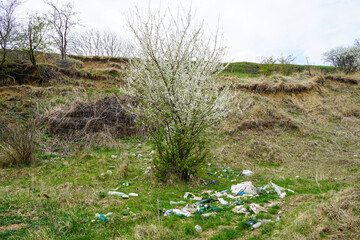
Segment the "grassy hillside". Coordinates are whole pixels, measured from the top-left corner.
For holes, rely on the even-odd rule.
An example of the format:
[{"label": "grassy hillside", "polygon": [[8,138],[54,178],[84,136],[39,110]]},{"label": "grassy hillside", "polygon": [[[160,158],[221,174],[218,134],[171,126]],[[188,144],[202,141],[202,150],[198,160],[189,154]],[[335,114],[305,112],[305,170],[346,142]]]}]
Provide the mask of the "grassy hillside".
[{"label": "grassy hillside", "polygon": [[[149,138],[131,124],[130,120],[122,115],[112,115],[121,112],[115,100],[132,101],[123,97],[119,89],[127,72],[126,62],[104,58],[77,58],[78,64],[67,67],[52,63],[54,73],[42,82],[31,82],[20,85],[10,81],[0,87],[0,114],[5,122],[19,125],[29,122],[30,117],[35,111],[42,120],[36,129],[36,163],[29,166],[0,167],[0,239],[231,239],[359,239],[360,222],[360,98],[359,75],[325,77],[321,75],[309,77],[305,72],[289,77],[278,75],[267,77],[241,78],[234,76],[221,76],[221,85],[230,85],[236,94],[229,117],[208,131],[208,146],[210,154],[199,178],[187,185],[170,178],[168,183],[157,182],[151,168],[154,156]],[[188,203],[190,208],[199,201],[183,197],[189,191],[197,197],[218,199],[221,195],[230,205],[223,205],[218,201],[209,203],[211,209],[196,210],[193,216],[189,217],[173,214],[163,216],[168,209],[180,209]],[[250,180],[255,187],[263,188],[271,182],[294,192],[287,191],[283,199],[272,188],[262,189],[259,196],[242,195],[235,198],[229,196],[232,185]],[[236,74],[258,74],[258,65],[251,63],[235,63],[230,65],[227,71]],[[253,231],[245,223],[264,219],[271,220]],[[138,193],[137,197],[124,198],[107,194],[114,189],[125,194]],[[245,213],[232,212],[236,204],[243,207]],[[244,170],[254,171],[253,176],[238,175]],[[255,202],[264,210],[256,213],[252,209]],[[114,120],[114,116],[125,118],[120,124]],[[202,232],[196,231],[195,225],[201,226]],[[169,201],[186,202],[173,204]],[[274,221],[280,216],[280,221]]]},{"label": "grassy hillside", "polygon": [[[260,70],[261,68],[261,64],[249,62],[233,62],[228,65],[224,72],[225,75],[230,75],[239,77],[243,77],[247,76],[252,77],[257,77],[261,74]],[[334,67],[325,66],[321,66],[311,65],[310,69],[317,72],[319,71],[324,74],[334,73],[338,70]],[[295,70],[295,72],[300,72],[307,71],[309,67],[305,65],[291,65]],[[275,64],[275,68],[279,69],[280,64]]]}]

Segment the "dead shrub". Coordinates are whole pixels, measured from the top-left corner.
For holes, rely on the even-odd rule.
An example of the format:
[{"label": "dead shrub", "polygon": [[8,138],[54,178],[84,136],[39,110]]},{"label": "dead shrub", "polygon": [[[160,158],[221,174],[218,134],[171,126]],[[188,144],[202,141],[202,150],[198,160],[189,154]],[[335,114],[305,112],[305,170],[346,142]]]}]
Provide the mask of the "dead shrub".
[{"label": "dead shrub", "polygon": [[103,98],[96,101],[89,100],[85,102],[79,102],[72,106],[64,106],[60,108],[50,110],[42,116],[42,119],[45,124],[48,131],[53,134],[59,135],[69,140],[92,139],[102,132],[110,136],[119,137],[131,136],[141,132],[141,130],[135,126],[134,116],[128,113],[127,109],[129,105],[135,105],[136,101],[132,98],[127,96],[113,96]]},{"label": "dead shrub", "polygon": [[37,125],[35,120],[31,120],[26,124],[18,126],[18,125],[6,123],[3,119],[0,122],[0,148],[1,152],[0,159],[0,166],[12,166],[29,165],[34,163],[35,159],[34,155],[35,147],[35,132]]}]

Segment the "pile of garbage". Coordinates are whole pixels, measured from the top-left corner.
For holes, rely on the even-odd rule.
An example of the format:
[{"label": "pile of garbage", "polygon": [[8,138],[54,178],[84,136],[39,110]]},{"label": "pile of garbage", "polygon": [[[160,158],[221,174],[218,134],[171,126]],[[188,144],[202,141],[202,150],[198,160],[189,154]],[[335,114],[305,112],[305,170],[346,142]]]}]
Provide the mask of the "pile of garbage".
[{"label": "pile of garbage", "polygon": [[[252,212],[258,214],[261,212],[267,212],[267,208],[268,208],[281,203],[279,202],[274,202],[261,206],[256,203],[250,203],[248,207],[244,207],[244,201],[250,199],[254,198],[262,194],[276,193],[280,198],[284,198],[286,195],[286,191],[294,192],[293,190],[284,188],[270,182],[270,184],[263,187],[255,187],[250,180],[242,183],[232,185],[230,190],[228,189],[220,192],[208,190],[202,192],[202,194],[206,194],[210,197],[204,199],[190,192],[186,192],[183,198],[187,200],[198,201],[195,203],[187,203],[182,200],[177,202],[173,201],[169,201],[171,205],[186,205],[184,206],[178,206],[169,210],[164,209],[164,216],[176,215],[180,217],[191,217],[197,214],[203,217],[208,218],[216,215],[218,211],[227,208],[232,208],[232,212],[245,215],[246,216]],[[254,229],[260,227],[262,223],[279,221],[281,216],[278,216],[274,221],[270,219],[262,219],[246,223]]]}]

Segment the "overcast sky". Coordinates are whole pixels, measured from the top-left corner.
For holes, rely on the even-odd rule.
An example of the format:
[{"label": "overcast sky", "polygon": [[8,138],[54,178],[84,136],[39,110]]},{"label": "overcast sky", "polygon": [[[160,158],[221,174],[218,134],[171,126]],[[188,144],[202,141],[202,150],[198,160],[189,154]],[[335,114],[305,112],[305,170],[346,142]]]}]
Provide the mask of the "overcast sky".
[{"label": "overcast sky", "polygon": [[[74,5],[84,26],[100,29],[109,29],[125,36],[129,34],[126,28],[124,13],[136,5],[146,8],[150,5],[152,9],[164,8],[169,6],[174,12],[179,6],[187,8],[191,5],[196,14],[196,19],[204,21],[209,29],[215,30],[218,24],[223,33],[228,50],[227,61],[247,61],[258,62],[262,56],[267,57],[293,54],[296,58],[295,63],[305,64],[307,56],[311,64],[323,64],[322,53],[334,47],[352,45],[355,39],[360,37],[360,0],[150,0],[74,0]],[[21,14],[33,11],[43,12],[48,9],[43,0],[26,0],[20,9]],[[58,0],[59,4],[68,1]]]}]

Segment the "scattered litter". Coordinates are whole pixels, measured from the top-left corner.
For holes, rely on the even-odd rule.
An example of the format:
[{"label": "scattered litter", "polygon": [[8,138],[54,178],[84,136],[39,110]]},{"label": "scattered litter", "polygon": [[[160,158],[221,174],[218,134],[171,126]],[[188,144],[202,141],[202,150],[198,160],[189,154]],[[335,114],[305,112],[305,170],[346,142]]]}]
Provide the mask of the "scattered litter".
[{"label": "scattered litter", "polygon": [[184,196],[184,199],[187,199],[189,195],[190,196],[194,196],[195,195],[189,192],[186,192]]},{"label": "scattered litter", "polygon": [[239,193],[244,192],[246,194],[250,194],[257,195],[259,192],[259,190],[253,186],[252,182],[244,182],[236,185],[232,185],[231,188],[231,190],[234,195],[238,195]]},{"label": "scattered litter", "polygon": [[109,166],[109,169],[115,169],[117,167],[113,166]]},{"label": "scattered litter", "polygon": [[148,156],[152,156],[155,152],[153,149],[148,155]]},{"label": "scattered litter", "polygon": [[252,225],[256,224],[256,222],[252,220],[250,220],[245,223],[247,226],[254,226]]},{"label": "scattered litter", "polygon": [[253,176],[254,173],[252,171],[248,170],[243,170],[242,175],[250,177]]},{"label": "scattered litter", "polygon": [[137,154],[136,157],[139,158],[143,158],[143,155],[141,154]]},{"label": "scattered litter", "polygon": [[193,216],[193,215],[196,210],[197,209],[193,209],[186,207],[178,209],[173,209],[173,213],[174,213],[179,216],[181,217],[182,216],[190,217]]},{"label": "scattered litter", "polygon": [[136,193],[129,193],[129,196],[134,197],[138,197],[138,194]]},{"label": "scattered litter", "polygon": [[256,229],[260,227],[262,223],[260,222],[258,222],[252,226],[252,230]]},{"label": "scattered litter", "polygon": [[202,200],[202,197],[196,197],[193,193],[187,192],[186,192],[184,196],[184,199],[187,199],[188,197],[192,197],[191,200],[199,201]]},{"label": "scattered litter", "polygon": [[354,157],[358,157],[357,153],[356,155],[355,153]]},{"label": "scattered litter", "polygon": [[195,229],[197,232],[202,232],[202,230],[201,226],[197,225],[196,224]]},{"label": "scattered litter", "polygon": [[144,173],[145,174],[149,173],[151,169],[151,167],[147,167]]},{"label": "scattered litter", "polygon": [[267,212],[266,208],[262,207],[259,205],[255,203],[251,203],[250,206],[249,206],[252,211],[256,214],[257,214],[261,211],[263,212]]},{"label": "scattered litter", "polygon": [[125,193],[114,191],[110,191],[109,190],[108,195],[113,195],[120,196],[127,195]]},{"label": "scattered litter", "polygon": [[108,220],[107,219],[104,215],[100,214],[98,218],[100,220],[107,222]]},{"label": "scattered litter", "polygon": [[262,223],[266,223],[275,222],[270,219],[259,219],[261,220],[257,220]]},{"label": "scattered litter", "polygon": [[119,156],[115,155],[111,155],[111,158],[115,159],[116,158]]},{"label": "scattered litter", "polygon": [[169,216],[173,211],[173,209],[172,209],[165,211],[164,216]]},{"label": "scattered litter", "polygon": [[299,178],[299,176],[294,176],[297,178]]},{"label": "scattered litter", "polygon": [[214,215],[218,214],[215,212],[211,212],[213,213],[205,213],[200,216],[207,218],[213,215]]},{"label": "scattered litter", "polygon": [[128,199],[129,197],[130,196],[125,194],[123,195],[122,196],[123,199]]},{"label": "scattered litter", "polygon": [[236,205],[242,205],[243,204],[241,200],[237,201],[231,204]]},{"label": "scattered litter", "polygon": [[196,203],[197,205],[202,204],[209,203],[213,201],[215,202],[216,201],[220,201],[212,198],[207,198],[209,199],[205,199],[200,201]]},{"label": "scattered litter", "polygon": [[220,198],[218,199],[222,205],[229,205],[229,202],[224,200],[223,198]]},{"label": "scattered litter", "polygon": [[171,206],[172,205],[185,204],[187,204],[183,201],[176,202],[174,201],[170,201]]},{"label": "scattered litter", "polygon": [[111,175],[113,174],[111,170],[107,170],[106,174]]},{"label": "scattered litter", "polygon": [[294,191],[290,189],[286,189],[275,184],[271,182],[270,182],[273,187],[278,195],[279,195],[280,198],[284,198],[286,195],[285,189],[286,190],[291,192],[295,192]]},{"label": "scattered litter", "polygon": [[276,222],[280,221],[281,217],[282,216],[278,216],[275,221]]},{"label": "scattered litter", "polygon": [[113,214],[114,213],[110,212],[106,214],[103,216],[107,217]]},{"label": "scattered litter", "polygon": [[247,209],[242,205],[238,206],[236,206],[231,210],[235,213],[245,214],[248,213]]}]

